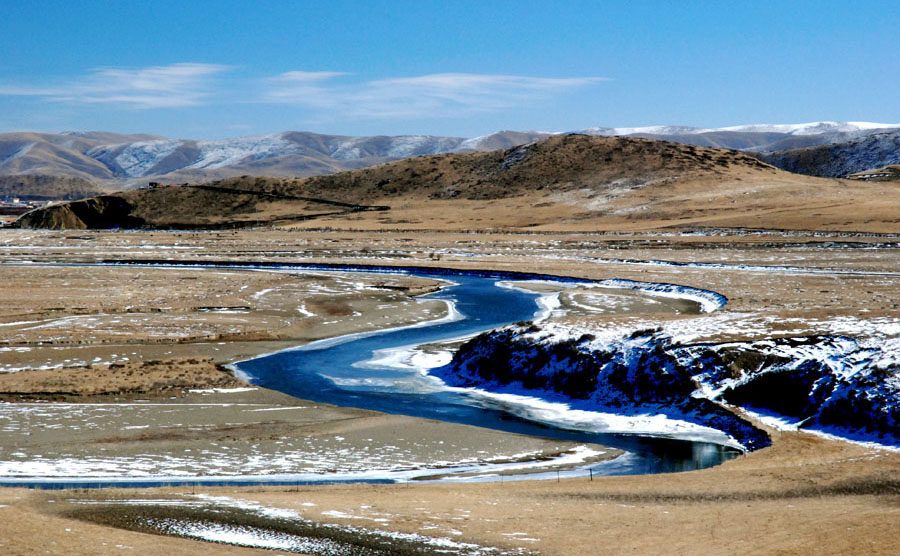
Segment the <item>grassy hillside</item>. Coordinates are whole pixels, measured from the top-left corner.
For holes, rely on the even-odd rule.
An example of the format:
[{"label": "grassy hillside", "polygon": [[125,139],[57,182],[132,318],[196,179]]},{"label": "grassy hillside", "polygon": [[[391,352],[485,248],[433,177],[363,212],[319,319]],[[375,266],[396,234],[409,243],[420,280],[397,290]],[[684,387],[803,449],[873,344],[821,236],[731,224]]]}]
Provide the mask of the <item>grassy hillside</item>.
[{"label": "grassy hillside", "polygon": [[313,177],[298,184],[308,194],[337,196],[342,199],[358,201],[413,196],[418,198],[485,200],[587,188],[596,191],[619,187],[639,187],[648,183],[692,176],[722,174],[738,168],[760,171],[775,171],[771,167],[743,153],[634,138],[563,135],[509,149],[464,155],[437,155],[420,157],[347,173]]},{"label": "grassy hillside", "polygon": [[27,174],[29,175],[0,176],[0,199],[7,196],[20,198],[26,200],[72,200],[95,196],[103,193],[103,189],[86,179],[68,176],[41,175]]},{"label": "grassy hillside", "polygon": [[[124,216],[110,220],[110,226],[211,228],[239,225],[277,225],[379,229],[519,229],[592,231],[602,230],[623,231],[674,228],[718,227],[900,231],[900,196],[883,185],[818,179],[784,172],[741,152],[633,138],[566,135],[514,148],[483,153],[423,156],[357,170],[302,179],[239,177],[198,186],[137,191],[117,195],[129,208]],[[78,217],[82,224],[74,223],[64,205],[24,216],[19,225],[93,227],[94,218]]]}]

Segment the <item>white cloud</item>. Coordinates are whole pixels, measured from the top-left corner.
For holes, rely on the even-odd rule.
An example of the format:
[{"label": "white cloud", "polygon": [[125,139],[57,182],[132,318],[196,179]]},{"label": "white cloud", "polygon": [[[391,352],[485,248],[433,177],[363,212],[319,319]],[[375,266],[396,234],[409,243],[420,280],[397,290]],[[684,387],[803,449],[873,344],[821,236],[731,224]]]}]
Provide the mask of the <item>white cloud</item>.
[{"label": "white cloud", "polygon": [[343,72],[320,71],[316,72],[298,71],[290,71],[279,75],[273,80],[289,82],[307,82],[324,81],[336,77],[342,76],[347,74]]},{"label": "white cloud", "polygon": [[212,92],[212,78],[231,68],[221,65],[193,63],[179,63],[166,66],[158,66],[143,68],[96,68],[87,75],[69,82],[50,87],[0,86],[0,95],[13,96],[30,96],[43,97],[54,101],[78,103],[102,103],[117,104],[135,108],[166,108],[202,105]]},{"label": "white cloud", "polygon": [[506,75],[455,73],[434,74],[412,77],[382,79],[350,84],[335,83],[333,78],[345,75],[335,72],[288,72],[270,80],[262,99],[266,102],[292,104],[352,117],[375,118],[408,118],[488,112],[532,104],[538,101],[608,80],[601,77],[553,78]]}]

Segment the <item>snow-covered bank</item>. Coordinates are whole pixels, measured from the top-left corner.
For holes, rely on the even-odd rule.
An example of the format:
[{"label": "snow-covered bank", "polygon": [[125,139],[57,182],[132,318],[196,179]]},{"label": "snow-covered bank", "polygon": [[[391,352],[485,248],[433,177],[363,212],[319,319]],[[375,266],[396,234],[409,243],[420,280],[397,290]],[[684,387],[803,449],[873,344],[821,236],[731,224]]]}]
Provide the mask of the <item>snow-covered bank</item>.
[{"label": "snow-covered bank", "polygon": [[[62,504],[70,505],[72,514],[83,520],[163,535],[181,537],[243,547],[301,553],[341,556],[364,554],[436,554],[485,556],[529,553],[517,548],[503,550],[461,541],[440,534],[403,533],[390,530],[389,524],[399,516],[379,512],[379,517],[371,517],[338,511],[321,511],[321,517],[374,522],[366,526],[323,522],[310,519],[304,511],[265,505],[252,501],[221,496],[199,494],[164,498],[100,498],[73,497],[62,500]],[[305,502],[301,506],[305,509],[316,507],[315,503]],[[372,506],[362,506],[359,513],[365,513]],[[450,535],[462,534],[452,529]]]},{"label": "snow-covered bank", "polygon": [[[239,473],[234,471],[248,467],[238,460],[229,461],[227,467],[219,465],[222,461],[213,461],[208,467],[221,474],[186,474],[182,471],[188,458],[167,457],[156,461],[150,456],[136,458],[114,456],[84,460],[73,458],[46,458],[40,462],[24,465],[13,462],[0,462],[0,486],[55,489],[88,488],[144,488],[185,485],[204,485],[208,486],[311,485],[365,483],[378,484],[449,481],[460,483],[490,482],[496,480],[548,480],[564,477],[584,476],[589,466],[595,475],[634,473],[635,464],[630,454],[617,455],[594,445],[575,445],[569,450],[550,455],[540,451],[501,455],[491,458],[473,456],[454,460],[414,461],[392,464],[365,460],[367,453],[355,459],[348,455],[348,450],[317,453],[315,459],[298,452],[281,456],[260,473]],[[278,466],[289,466],[291,461],[307,471],[297,472],[273,472]],[[205,468],[200,459],[190,462],[195,470]],[[261,458],[254,458],[258,466],[266,465]]]},{"label": "snow-covered bank", "polygon": [[403,386],[418,392],[449,390],[462,394],[474,405],[489,409],[496,409],[515,415],[528,421],[570,430],[598,433],[633,434],[716,444],[744,450],[743,444],[722,430],[696,422],[691,418],[672,413],[629,411],[619,407],[605,410],[594,407],[582,407],[563,395],[534,391],[514,386],[498,388],[495,383],[457,385],[442,374],[440,368],[450,365],[454,358],[453,351],[449,348],[442,350],[430,345],[427,350],[412,345],[377,351],[373,359],[365,362],[365,366],[371,368],[391,368],[413,373],[427,373]]},{"label": "snow-covered bank", "polygon": [[627,335],[596,337],[583,331],[554,325],[552,333],[534,325],[509,327],[483,334],[464,344],[448,365],[430,370],[433,375],[456,387],[473,388],[507,396],[527,396],[543,404],[562,404],[566,411],[603,412],[645,423],[645,433],[660,435],[667,422],[683,422],[720,431],[750,451],[770,444],[766,434],[729,409],[727,405],[763,410],[790,418],[804,428],[820,430],[855,440],[865,440],[887,445],[900,445],[900,339],[868,341],[836,336],[822,336],[720,344],[680,345],[658,331],[646,330]]},{"label": "snow-covered bank", "polygon": [[727,297],[714,291],[680,285],[663,283],[643,282],[619,279],[596,280],[589,283],[596,286],[634,290],[652,296],[665,297],[689,300],[698,303],[702,313],[710,313],[724,307],[727,303]]},{"label": "snow-covered bank", "polygon": [[[574,288],[582,288],[602,290],[629,290],[650,297],[661,297],[684,300],[696,303],[701,313],[710,313],[722,308],[726,305],[728,300],[725,296],[714,291],[674,284],[637,281],[620,279],[588,280],[579,282],[539,279],[533,279],[523,283],[527,285],[549,285],[562,290]],[[535,314],[534,321],[545,321],[553,312],[561,307],[559,296],[560,292],[554,292],[540,296],[537,301],[540,310]],[[525,287],[520,287],[510,281],[498,281],[496,286],[524,291],[533,291]]]}]

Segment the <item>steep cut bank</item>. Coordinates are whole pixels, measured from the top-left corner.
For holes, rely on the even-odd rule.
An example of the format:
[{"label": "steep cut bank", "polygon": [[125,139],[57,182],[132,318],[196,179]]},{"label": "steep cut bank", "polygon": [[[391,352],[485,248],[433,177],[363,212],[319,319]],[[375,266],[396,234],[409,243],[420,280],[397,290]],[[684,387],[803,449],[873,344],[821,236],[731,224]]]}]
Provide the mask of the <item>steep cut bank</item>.
[{"label": "steep cut bank", "polygon": [[769,445],[768,436],[722,403],[779,416],[804,428],[823,430],[846,437],[900,445],[900,363],[896,357],[900,347],[896,341],[875,344],[844,337],[822,336],[708,345],[680,345],[658,332],[642,331],[610,341],[587,334],[568,337],[532,325],[511,327],[483,334],[462,345],[449,365],[430,371],[451,385],[483,388],[491,391],[525,393],[571,404],[574,408],[629,415],[660,414],[722,430],[750,451]]}]

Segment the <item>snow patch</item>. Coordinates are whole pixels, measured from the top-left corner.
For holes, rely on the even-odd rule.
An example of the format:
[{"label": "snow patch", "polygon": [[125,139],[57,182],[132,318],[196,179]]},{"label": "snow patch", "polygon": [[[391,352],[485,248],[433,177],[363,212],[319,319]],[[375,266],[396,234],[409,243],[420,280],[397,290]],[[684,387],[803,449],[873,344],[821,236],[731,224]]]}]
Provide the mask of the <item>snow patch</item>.
[{"label": "snow patch", "polygon": [[254,161],[292,154],[302,154],[302,148],[298,145],[287,140],[282,133],[242,137],[210,141],[198,141],[197,146],[201,152],[200,156],[196,162],[186,168],[213,169],[236,164],[249,159]]},{"label": "snow patch", "polygon": [[126,146],[114,159],[128,177],[138,177],[146,175],[152,168],[182,145],[183,141],[165,140],[132,143]]}]

